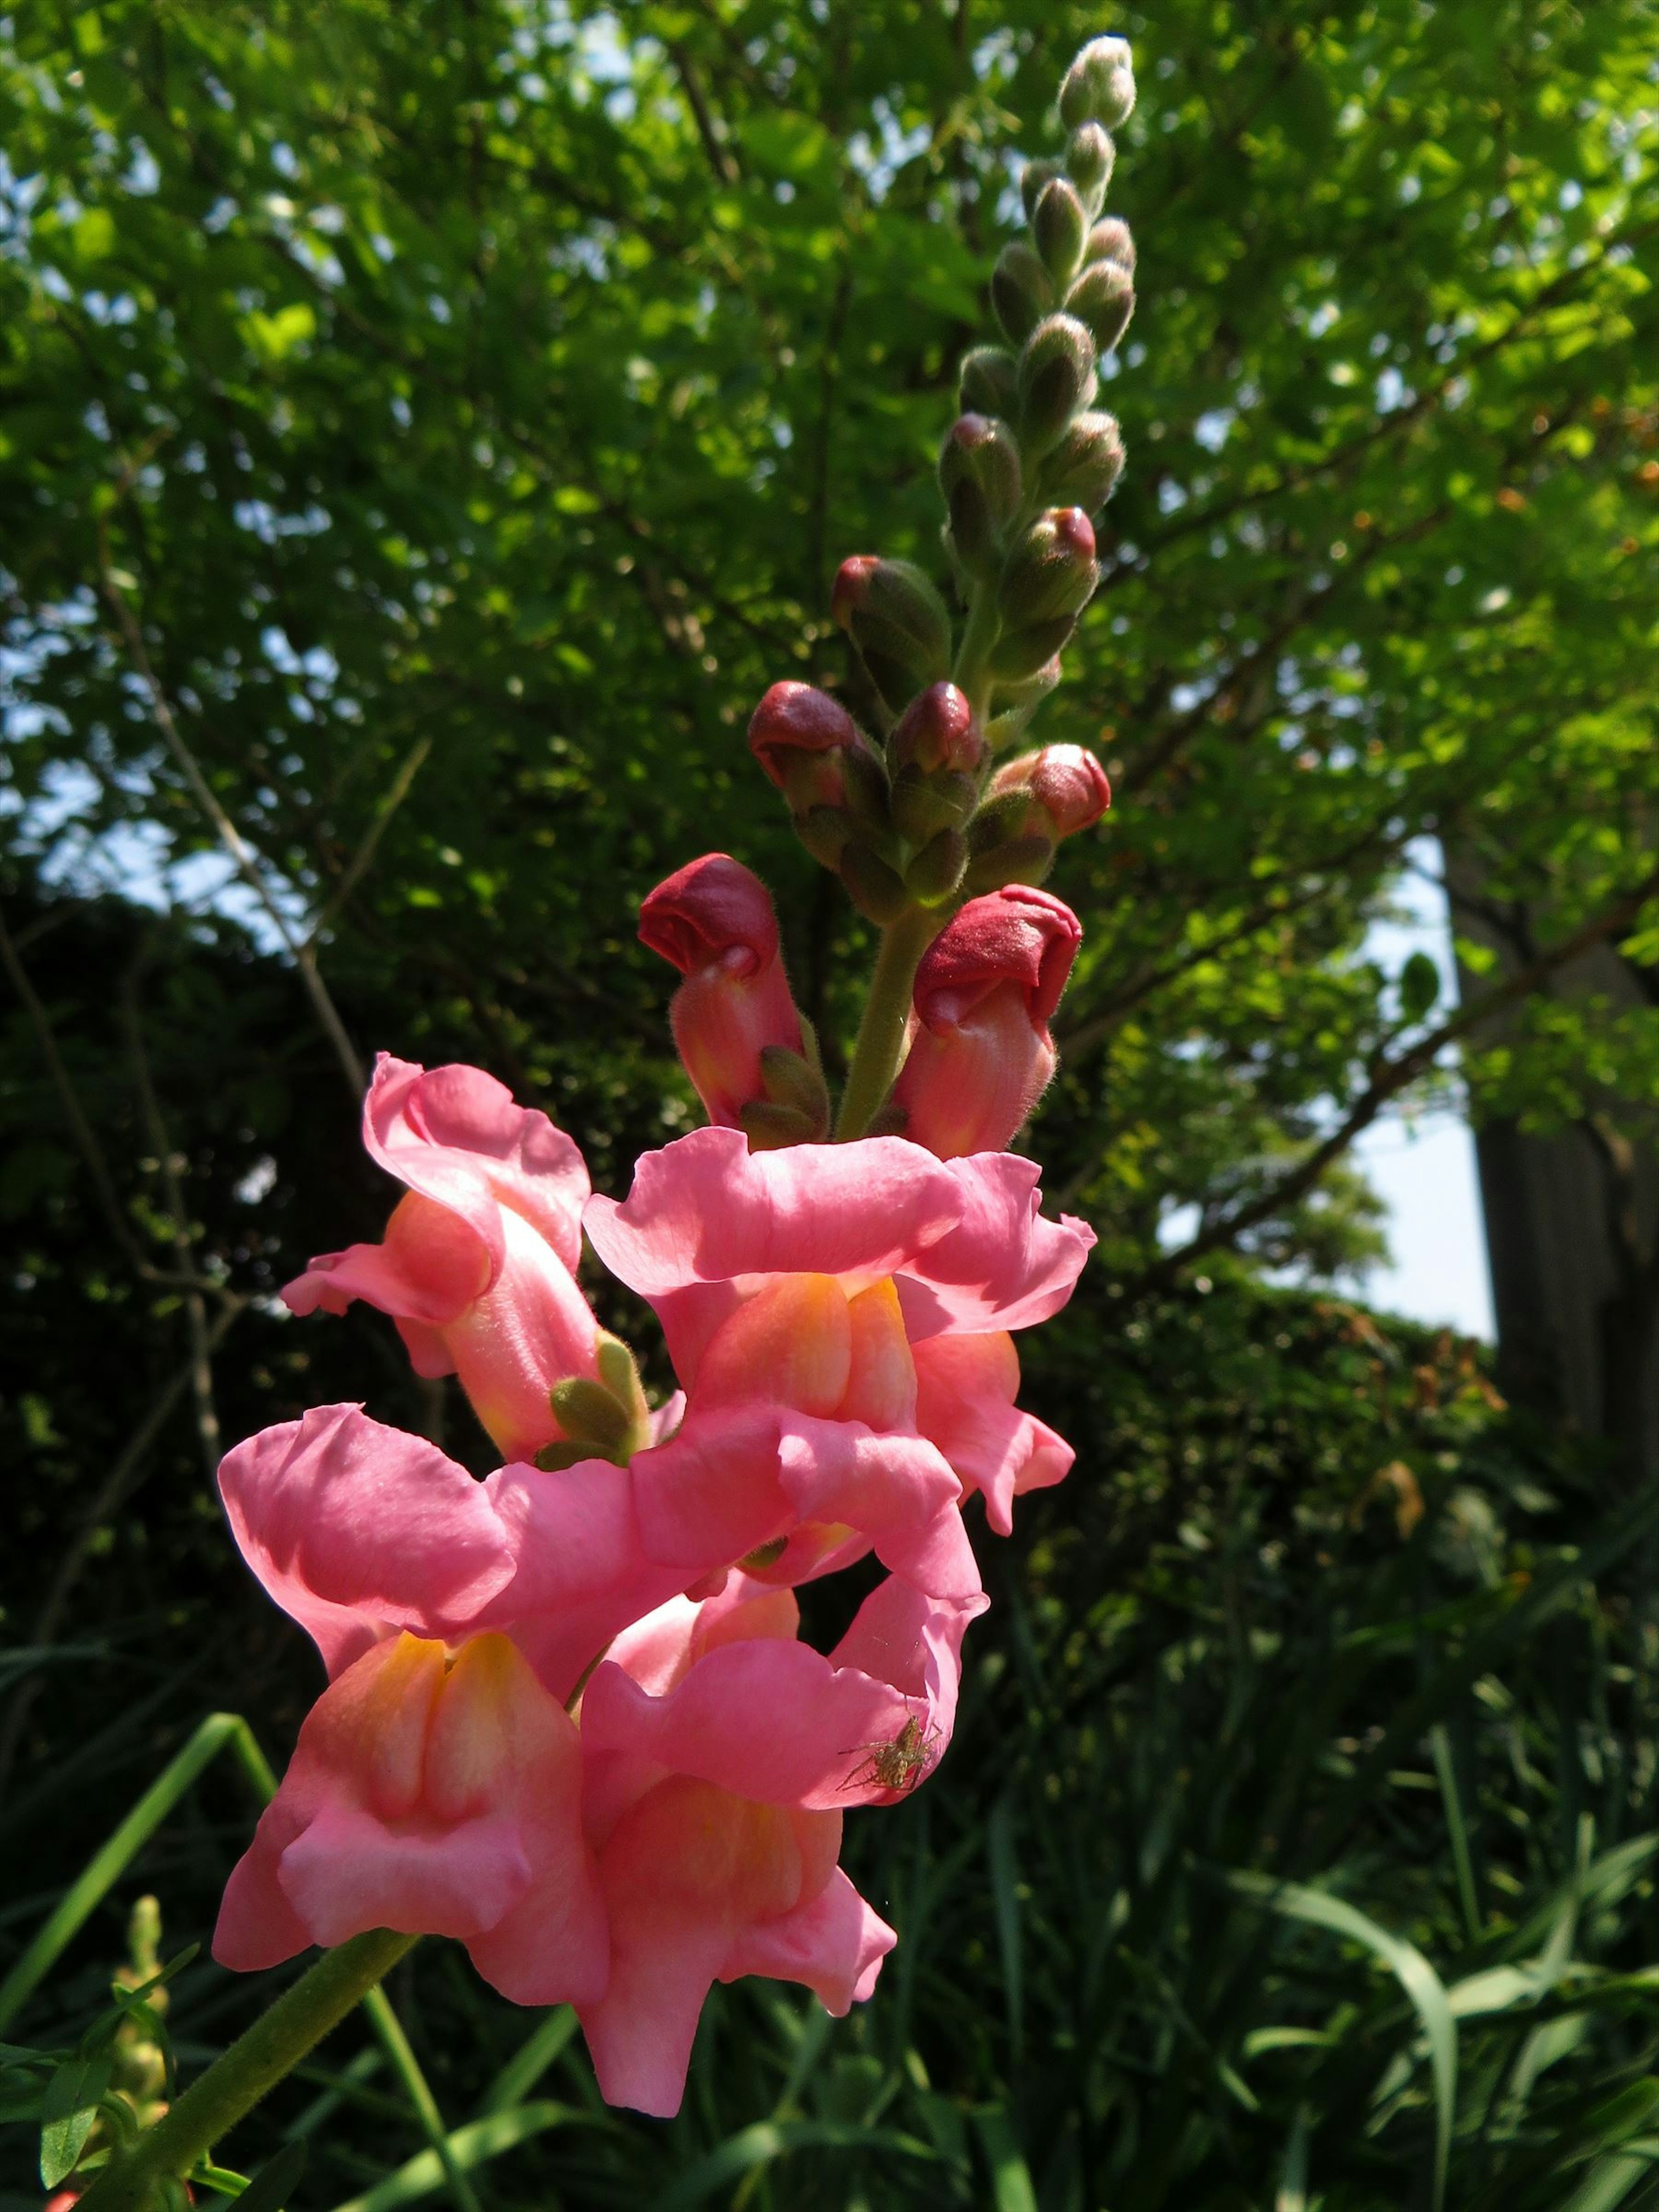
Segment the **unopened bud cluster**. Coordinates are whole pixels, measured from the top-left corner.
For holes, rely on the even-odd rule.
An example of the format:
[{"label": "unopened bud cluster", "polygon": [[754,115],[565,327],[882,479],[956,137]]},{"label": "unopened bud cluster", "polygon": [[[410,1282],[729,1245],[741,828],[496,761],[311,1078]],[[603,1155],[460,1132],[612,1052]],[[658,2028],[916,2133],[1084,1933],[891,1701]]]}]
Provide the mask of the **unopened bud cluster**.
[{"label": "unopened bud cluster", "polygon": [[830,612],[850,642],[863,683],[863,728],[838,696],[797,681],[773,684],[754,712],[748,735],[756,758],[784,795],[803,843],[840,877],[859,910],[884,927],[915,908],[940,910],[1012,883],[1039,884],[1052,865],[1058,840],[1096,823],[1110,801],[1104,769],[1079,747],[1054,747],[993,771],[994,757],[1016,744],[1060,673],[1060,656],[1098,582],[1094,522],[1121,474],[1125,451],[1115,419],[1097,408],[1099,357],[1119,342],[1133,309],[1134,249],[1126,224],[1102,212],[1116,156],[1111,132],[1131,112],[1135,91],[1127,46],[1109,37],[1085,45],[1066,75],[1059,104],[1068,137],[1059,158],[1030,161],[1021,180],[1028,229],[1002,250],[991,279],[992,304],[1006,343],[972,349],[960,368],[960,407],[938,462],[956,606],[914,562],[866,554],[844,561],[834,583]]}]

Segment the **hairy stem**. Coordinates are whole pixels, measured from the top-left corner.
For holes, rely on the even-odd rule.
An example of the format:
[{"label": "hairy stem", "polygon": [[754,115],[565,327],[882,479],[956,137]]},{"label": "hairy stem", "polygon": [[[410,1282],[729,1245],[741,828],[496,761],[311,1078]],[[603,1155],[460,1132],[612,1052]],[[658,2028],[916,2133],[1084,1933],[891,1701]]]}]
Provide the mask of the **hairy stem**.
[{"label": "hairy stem", "polygon": [[94,2178],[80,2201],[81,2212],[149,2212],[161,2180],[185,2178],[202,2157],[360,2002],[418,1938],[395,1931],[375,1929],[326,1952],[189,2087],[158,2123]]},{"label": "hairy stem", "polygon": [[924,952],[945,917],[943,913],[915,908],[884,929],[842,1097],[836,1133],[837,1141],[849,1141],[863,1135],[881,1108],[896,1075],[908,1017],[916,969]]}]

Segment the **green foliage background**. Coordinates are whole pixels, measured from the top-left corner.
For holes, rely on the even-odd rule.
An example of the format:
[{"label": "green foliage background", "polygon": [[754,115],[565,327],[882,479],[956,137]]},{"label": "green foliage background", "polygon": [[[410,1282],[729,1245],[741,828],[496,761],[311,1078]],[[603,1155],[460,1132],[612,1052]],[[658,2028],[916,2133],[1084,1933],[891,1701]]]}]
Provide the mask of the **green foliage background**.
[{"label": "green foliage background", "polygon": [[[632,943],[638,896],[710,842],[742,854],[776,889],[799,994],[836,1054],[851,1030],[863,932],[793,838],[742,742],[752,702],[781,674],[846,679],[826,591],[841,557],[870,549],[937,562],[931,464],[1059,70],[1084,34],[1128,34],[1143,84],[1110,198],[1139,240],[1141,306],[1108,386],[1131,457],[1102,538],[1106,580],[1038,732],[1097,744],[1119,794],[1109,831],[1066,848],[1054,881],[1088,931],[1034,1148],[1103,1241],[1084,1297],[1028,1359],[1031,1400],[1079,1443],[1079,1472],[987,1565],[1000,1603],[977,1643],[975,1702],[939,1782],[857,1838],[858,1871],[904,1939],[877,2003],[829,2033],[793,1993],[744,1988],[716,2006],[674,2127],[598,2116],[577,2044],[496,2093],[525,2128],[476,2177],[491,2203],[985,2204],[1006,2211],[1429,2204],[1605,2207],[1651,2196],[1655,1631],[1646,1500],[1611,1507],[1596,1461],[1497,1410],[1462,1350],[1259,1281],[1264,1259],[1325,1278],[1375,1249],[1374,1215],[1341,1144],[1392,1100],[1452,1083],[1540,1128],[1589,1116],[1645,1145],[1659,1117],[1659,1017],[1556,993],[1552,954],[1594,939],[1654,971],[1656,395],[1653,10],[1638,0],[1179,1],[1102,23],[1079,6],[635,5],[618,14],[513,0],[63,3],[0,22],[0,558],[7,710],[0,864],[11,994],[0,1008],[6,1617],[0,1938],[15,1945],[211,1704],[245,1711],[276,1757],[314,1686],[297,1638],[246,1594],[210,1497],[213,1443],[342,1395],[481,1455],[462,1407],[420,1395],[373,1316],[301,1331],[269,1303],[307,1253],[376,1231],[386,1195],[356,1156],[347,1082],[281,938],[315,961],[357,1049],[478,1060],[575,1132],[603,1188],[694,1113],[665,1036],[666,975]],[[1496,1031],[1365,956],[1366,927],[1436,844],[1477,860],[1486,896],[1542,915],[1540,963]],[[334,2204],[419,2152],[419,2128],[341,2044],[330,2074],[250,2127],[246,2170],[296,2125],[314,2142],[300,2205]],[[443,1957],[418,1955],[398,2002],[453,2124],[476,2109],[527,2027]],[[136,1863],[179,1944],[204,1933],[251,1808],[214,1769]],[[1462,2066],[1375,1944],[1228,1883],[1250,1871],[1313,1886],[1417,1944],[1453,1989]],[[81,2033],[121,1948],[112,1903],[16,2030],[52,2048]],[[187,2065],[232,2032],[253,1995],[198,1965],[172,2015]],[[185,753],[252,856],[234,883]],[[1171,1255],[1158,1224],[1191,1204],[1199,1230]],[[1502,986],[1468,945],[1471,991]]]}]

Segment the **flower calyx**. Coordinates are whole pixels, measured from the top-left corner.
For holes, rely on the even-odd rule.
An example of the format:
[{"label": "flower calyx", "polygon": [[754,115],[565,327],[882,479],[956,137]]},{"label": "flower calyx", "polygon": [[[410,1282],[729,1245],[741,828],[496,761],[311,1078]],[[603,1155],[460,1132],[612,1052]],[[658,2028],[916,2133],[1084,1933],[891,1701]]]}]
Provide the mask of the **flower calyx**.
[{"label": "flower calyx", "polygon": [[651,1442],[651,1418],[636,1364],[626,1344],[602,1331],[596,1342],[598,1376],[571,1376],[553,1385],[549,1400],[563,1436],[535,1454],[534,1465],[544,1472],[556,1472],[582,1462],[600,1459],[622,1467]]}]

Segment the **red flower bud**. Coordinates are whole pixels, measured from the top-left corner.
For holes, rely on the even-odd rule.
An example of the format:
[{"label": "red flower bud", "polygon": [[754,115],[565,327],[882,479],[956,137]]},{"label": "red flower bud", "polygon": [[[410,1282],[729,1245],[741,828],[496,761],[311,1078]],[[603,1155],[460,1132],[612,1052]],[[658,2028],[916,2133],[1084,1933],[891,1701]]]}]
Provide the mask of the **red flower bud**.
[{"label": "red flower bud", "polygon": [[777,922],[770,894],[751,871],[727,854],[712,853],[689,864],[657,886],[641,904],[641,940],[674,964],[686,978],[672,1003],[671,1023],[682,1061],[713,1123],[739,1127],[744,1107],[769,1095],[763,1078],[762,1052],[775,1045],[798,1055],[804,1049],[801,1026],[781,959]]},{"label": "red flower bud", "polygon": [[1062,743],[1010,760],[994,776],[988,796],[994,799],[1012,793],[1026,793],[1039,819],[1028,824],[1032,829],[1045,829],[1056,839],[1081,832],[1099,821],[1111,804],[1111,792],[1106,772],[1098,759],[1085,747]]},{"label": "red flower bud", "polygon": [[984,761],[986,746],[967,697],[956,685],[947,681],[937,683],[918,696],[905,710],[894,732],[891,742],[896,766],[913,764],[928,773],[945,769],[975,775]]},{"label": "red flower bud", "polygon": [[965,904],[923,957],[915,986],[915,1030],[892,1100],[905,1113],[904,1133],[944,1158],[1004,1149],[1028,1116],[1054,1070],[1056,1056],[1048,1027],[1081,939],[1081,925],[1062,901],[1025,885],[1011,885]]},{"label": "red flower bud", "polygon": [[748,738],[750,749],[767,775],[787,795],[793,811],[802,816],[815,805],[839,805],[844,795],[844,751],[860,744],[858,730],[844,707],[830,694],[799,681],[782,681],[771,686],[760,702],[749,724]]}]

